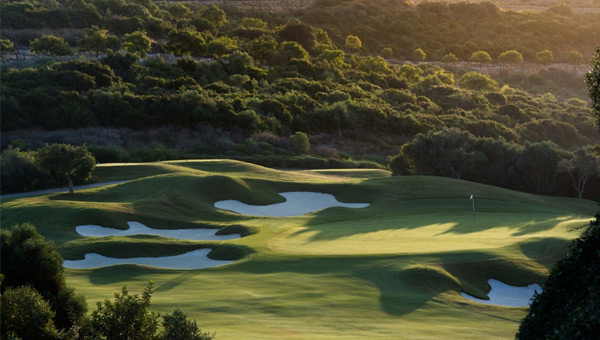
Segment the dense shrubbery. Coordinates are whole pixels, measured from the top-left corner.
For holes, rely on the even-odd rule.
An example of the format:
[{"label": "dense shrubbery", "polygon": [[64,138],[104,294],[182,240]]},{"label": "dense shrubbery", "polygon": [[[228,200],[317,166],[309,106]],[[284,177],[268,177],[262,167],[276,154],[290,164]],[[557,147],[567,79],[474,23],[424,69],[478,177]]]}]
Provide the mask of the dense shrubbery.
[{"label": "dense shrubbery", "polygon": [[21,192],[55,187],[68,184],[71,192],[74,184],[82,184],[91,180],[91,175],[96,163],[95,159],[85,146],[74,146],[66,144],[54,144],[45,146],[35,151],[22,152],[17,148],[10,147],[0,154],[1,191],[5,193],[12,192]]},{"label": "dense shrubbery", "polygon": [[[361,52],[386,50],[386,56],[418,53],[418,57],[455,54],[460,60],[486,48],[495,57],[515,47],[489,50],[486,30],[468,29],[469,34],[479,34],[461,48],[433,43],[436,37],[454,36],[456,32],[428,32],[427,25],[449,19],[467,26],[465,16],[479,12],[475,26],[524,24],[536,28],[552,19],[563,25],[572,19],[551,14],[528,14],[500,12],[493,4],[423,4],[413,7],[390,3],[373,6],[347,1],[336,5],[321,3],[304,20],[327,29],[316,28],[289,16],[278,16],[257,12],[251,19],[228,7],[162,3],[125,4],[118,2],[93,1],[64,9],[59,3],[30,6],[8,1],[1,12],[7,27],[26,27],[34,22],[17,23],[15,18],[28,15],[41,16],[59,12],[71,22],[64,26],[85,28],[79,37],[65,35],[66,41],[82,50],[108,53],[99,60],[74,59],[32,68],[3,69],[1,122],[4,132],[43,127],[47,131],[21,140],[18,133],[4,133],[2,147],[12,144],[31,151],[43,146],[42,140],[80,145],[86,143],[99,162],[149,161],[201,157],[225,157],[243,159],[266,165],[315,167],[338,166],[374,166],[369,160],[384,164],[387,156],[397,153],[400,146],[416,136],[452,128],[501,145],[552,142],[569,151],[600,141],[593,123],[593,112],[584,101],[564,96],[580,95],[581,79],[573,92],[563,90],[558,97],[549,92],[559,84],[575,82],[573,75],[550,71],[526,77],[505,74],[497,79],[477,72],[452,72],[430,65],[391,65],[380,57],[362,57],[342,51],[337,45]],[[445,170],[416,165],[417,151],[401,162],[413,166],[409,172],[456,176],[495,184],[466,168]],[[388,34],[372,35],[390,26],[380,27],[387,20],[401,26],[412,21],[424,31],[396,27],[404,53],[392,44],[381,45]],[[545,48],[553,50],[553,58],[561,59],[561,50],[586,49],[587,43],[568,38],[565,46],[550,36],[542,35]],[[144,33],[156,41],[166,41],[165,46],[153,45],[154,51],[168,51],[188,57],[166,60],[159,58],[138,59],[148,50]],[[508,30],[525,60],[532,57],[527,37]],[[8,164],[35,175],[26,156],[13,156]],[[586,34],[598,23],[582,20],[577,34]],[[427,31],[422,46],[413,46],[407,42]],[[347,32],[339,26],[351,18],[356,32]],[[41,20],[36,27],[59,27],[53,22]],[[528,187],[533,192],[565,193]],[[134,52],[112,52],[121,45]],[[479,153],[473,153],[472,164],[479,162]],[[86,15],[87,22],[72,17]],[[532,90],[533,94],[509,86]]]},{"label": "dense shrubbery", "polygon": [[45,340],[76,339],[145,340],[149,339],[166,340],[184,339],[197,340],[212,340],[216,335],[201,331],[194,320],[188,320],[186,315],[177,308],[170,314],[162,315],[149,311],[152,283],[147,286],[141,297],[137,294],[130,294],[125,287],[115,295],[115,301],[106,300],[100,304],[90,317],[86,316],[87,307],[83,296],[76,295],[73,289],[66,286],[63,273],[62,258],[51,243],[46,242],[31,224],[21,224],[0,232],[1,266],[1,303],[0,334],[3,339],[36,339]]},{"label": "dense shrubbery", "polygon": [[526,143],[522,145],[485,137],[477,137],[468,132],[452,128],[440,131],[417,135],[413,141],[404,145],[400,154],[391,159],[389,165],[394,174],[399,175],[419,174],[452,177],[541,194],[570,195],[575,191],[581,199],[584,192],[586,197],[593,198],[600,190],[600,155],[586,149],[579,149],[573,153],[565,150],[551,142]]}]

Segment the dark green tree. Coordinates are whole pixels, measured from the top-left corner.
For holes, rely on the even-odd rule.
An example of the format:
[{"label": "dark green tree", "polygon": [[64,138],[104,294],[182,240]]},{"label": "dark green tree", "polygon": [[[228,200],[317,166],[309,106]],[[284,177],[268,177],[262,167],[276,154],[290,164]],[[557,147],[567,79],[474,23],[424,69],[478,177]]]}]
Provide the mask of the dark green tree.
[{"label": "dark green tree", "polygon": [[134,54],[142,57],[146,55],[151,49],[151,40],[144,31],[136,31],[125,35],[122,40],[121,47],[125,50]]},{"label": "dark green tree", "polygon": [[51,174],[57,181],[66,180],[68,184],[71,195],[74,191],[73,184],[73,180],[84,182],[91,178],[91,174],[95,166],[96,162],[93,156],[85,146],[74,146],[66,144],[55,144],[51,145],[47,145],[37,151],[36,156],[40,168]]},{"label": "dark green tree", "polygon": [[589,180],[596,175],[600,173],[600,157],[594,153],[591,147],[581,148],[574,151],[573,157],[564,159],[560,162],[559,171],[568,174],[571,180],[573,188],[577,191],[579,199],[582,199],[585,188]]},{"label": "dark green tree", "polygon": [[600,211],[581,236],[573,242],[566,258],[558,262],[551,272],[543,287],[542,293],[536,295],[531,304],[528,314],[523,320],[515,337],[520,340],[536,340],[540,339],[557,340],[563,339],[582,340],[597,339],[600,326],[600,262],[598,258],[598,246],[600,242]]},{"label": "dark green tree", "polygon": [[291,144],[292,142],[293,149],[296,153],[301,154],[308,154],[310,149],[310,145],[309,138],[306,133],[302,132],[296,132],[295,134],[289,137]]},{"label": "dark green tree", "polygon": [[306,50],[311,50],[315,47],[317,42],[316,38],[315,33],[312,27],[303,23],[299,21],[294,21],[286,24],[280,32],[279,34],[282,39],[288,41],[293,41],[297,42],[303,46]]},{"label": "dark green tree", "polygon": [[219,58],[224,57],[228,55],[234,51],[237,47],[235,40],[225,36],[220,36],[222,37],[215,38],[208,42],[205,47],[205,53],[210,56],[214,58]]},{"label": "dark green tree", "polygon": [[247,44],[246,48],[248,52],[251,56],[257,60],[265,62],[269,62],[275,55],[278,44],[276,40],[272,36],[268,35],[263,35],[258,38],[251,41]]},{"label": "dark green tree", "polygon": [[180,309],[176,309],[170,314],[166,314],[162,316],[163,322],[162,321],[163,328],[159,340],[209,340],[214,339],[215,335],[208,332],[203,332],[198,327],[195,320],[188,320],[186,315]]},{"label": "dark green tree", "polygon": [[91,324],[94,335],[100,339],[113,340],[141,340],[154,339],[158,330],[159,322],[159,314],[149,311],[150,302],[152,291],[152,283],[150,282],[143,292],[141,296],[137,294],[130,295],[126,287],[123,287],[121,293],[116,293],[114,302],[107,299],[103,302],[97,302],[97,310],[92,313],[91,320]]},{"label": "dark green tree", "polygon": [[493,79],[489,76],[484,74],[473,71],[465,73],[458,81],[458,84],[462,87],[470,90],[479,91],[492,91],[497,89],[498,83]]},{"label": "dark green tree", "polygon": [[58,332],[53,322],[55,314],[48,302],[41,296],[39,292],[30,286],[9,287],[1,294],[0,323],[0,334],[2,339],[26,339],[53,340],[58,339]]},{"label": "dark green tree", "polygon": [[[76,295],[72,289],[66,286],[62,266],[63,260],[52,244],[47,242],[36,230],[32,225],[28,224],[14,225],[11,230],[2,230],[0,233],[1,273],[5,276],[2,285],[3,290],[10,287],[29,286],[38,291],[50,305],[55,314],[54,324],[58,330],[67,330],[81,322],[85,315],[86,305],[82,296]],[[44,305],[39,305],[41,315],[46,314]],[[29,336],[22,339],[35,339]]]},{"label": "dark green tree", "polygon": [[67,42],[65,42],[63,38],[51,35],[45,35],[30,42],[31,51],[37,54],[42,54],[60,56],[64,56],[73,54],[73,50],[72,50]]},{"label": "dark green tree", "polygon": [[168,52],[178,55],[201,55],[204,49],[205,40],[201,33],[189,29],[187,30],[174,30],[170,31],[168,35],[169,39],[167,43],[163,48]]},{"label": "dark green tree", "polygon": [[213,27],[218,28],[224,25],[227,21],[227,17],[225,11],[213,4],[205,6],[200,9],[199,14],[201,18],[209,22]]},{"label": "dark green tree", "polygon": [[98,55],[109,50],[117,50],[119,46],[119,42],[117,37],[108,33],[108,30],[99,28],[98,26],[93,26],[83,30],[83,36],[77,43],[78,49],[81,51],[89,51],[94,52]]}]

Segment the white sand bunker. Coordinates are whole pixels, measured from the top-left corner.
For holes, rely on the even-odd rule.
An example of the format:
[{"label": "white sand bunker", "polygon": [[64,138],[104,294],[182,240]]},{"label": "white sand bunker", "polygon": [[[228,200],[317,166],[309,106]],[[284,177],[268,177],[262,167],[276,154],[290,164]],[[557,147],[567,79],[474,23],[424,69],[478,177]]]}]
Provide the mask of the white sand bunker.
[{"label": "white sand bunker", "polygon": [[529,306],[529,302],[535,292],[541,293],[542,289],[539,284],[534,284],[524,287],[517,287],[508,285],[493,279],[487,280],[492,289],[488,294],[489,300],[478,299],[463,292],[459,293],[464,297],[470,300],[486,304],[514,307],[525,307]]},{"label": "white sand bunker", "polygon": [[132,264],[155,267],[173,269],[201,269],[220,266],[234,262],[234,261],[213,260],[208,258],[207,255],[212,249],[199,249],[175,256],[157,257],[120,258],[112,258],[93,253],[86,254],[84,260],[66,260],[62,263],[64,267],[74,269],[83,269],[104,267],[125,264]]},{"label": "white sand bunker", "polygon": [[281,192],[280,195],[286,198],[286,202],[260,206],[254,205],[249,205],[236,200],[225,200],[216,202],[214,206],[219,209],[227,210],[246,215],[276,217],[285,217],[305,215],[310,213],[332,207],[363,208],[370,205],[367,203],[343,203],[338,201],[333,195],[313,192]]},{"label": "white sand bunker", "polygon": [[220,235],[215,234],[217,229],[152,229],[138,222],[131,221],[133,222],[128,222],[129,228],[126,230],[104,227],[97,225],[87,225],[77,226],[76,230],[80,235],[85,236],[97,237],[118,236],[145,235],[153,235],[185,240],[228,240],[242,237],[238,234]]}]

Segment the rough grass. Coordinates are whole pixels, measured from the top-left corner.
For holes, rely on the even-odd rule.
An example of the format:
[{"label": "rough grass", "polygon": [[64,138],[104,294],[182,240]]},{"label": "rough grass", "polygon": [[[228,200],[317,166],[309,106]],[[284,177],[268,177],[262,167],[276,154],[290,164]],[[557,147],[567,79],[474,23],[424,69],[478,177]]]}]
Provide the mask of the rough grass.
[{"label": "rough grass", "polygon": [[[550,266],[563,256],[569,240],[579,234],[577,227],[589,220],[598,207],[592,202],[567,198],[543,197],[452,179],[429,177],[392,177],[380,170],[291,170],[279,171],[241,162],[211,160],[99,166],[94,173],[99,181],[131,179],[128,183],[77,192],[73,195],[61,194],[2,200],[2,228],[21,222],[33,222],[44,236],[54,241],[65,259],[78,259],[90,251],[114,257],[175,255],[199,248],[212,248],[211,259],[241,259],[231,265],[201,270],[166,270],[128,265],[97,269],[67,270],[68,283],[86,296],[91,309],[95,308],[95,302],[112,297],[125,284],[132,291],[140,291],[150,279],[156,288],[152,305],[162,313],[178,306],[196,320],[203,329],[217,332],[218,339],[441,339],[512,339],[527,309],[483,305],[461,298],[460,290],[481,298],[490,290],[486,280],[493,278],[515,285],[542,283]],[[372,204],[362,209],[332,208],[304,216],[284,218],[251,217],[214,209],[214,202],[225,199],[237,199],[249,204],[269,204],[284,201],[277,193],[283,191],[315,191],[333,194],[342,202]],[[219,233],[239,233],[246,237],[225,241],[181,241],[152,236],[83,238],[74,231],[77,225],[92,224],[125,229],[128,221],[137,221],[153,228],[222,228]],[[473,219],[469,197],[475,194],[477,214]]]}]

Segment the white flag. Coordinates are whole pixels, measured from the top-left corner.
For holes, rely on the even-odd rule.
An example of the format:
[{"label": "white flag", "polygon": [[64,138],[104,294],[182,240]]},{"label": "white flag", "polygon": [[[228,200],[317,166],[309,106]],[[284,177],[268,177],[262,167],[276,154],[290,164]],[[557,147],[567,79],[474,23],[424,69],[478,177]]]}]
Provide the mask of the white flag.
[{"label": "white flag", "polygon": [[470,200],[473,200],[473,195],[471,193]]}]

